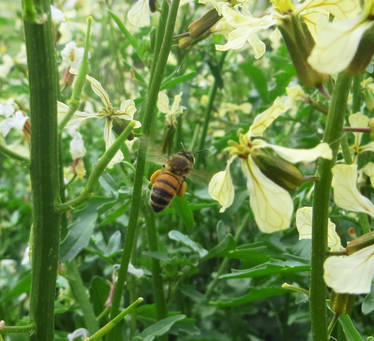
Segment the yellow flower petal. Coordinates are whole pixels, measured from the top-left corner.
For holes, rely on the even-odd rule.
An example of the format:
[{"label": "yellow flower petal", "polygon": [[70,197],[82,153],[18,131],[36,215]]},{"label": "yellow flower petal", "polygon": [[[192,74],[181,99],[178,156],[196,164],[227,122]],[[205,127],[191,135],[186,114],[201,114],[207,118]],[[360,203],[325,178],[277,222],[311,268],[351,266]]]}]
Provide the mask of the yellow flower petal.
[{"label": "yellow flower petal", "polygon": [[[312,239],[312,207],[303,207],[298,209],[296,213],[296,226],[299,233],[299,240],[304,239]],[[343,249],[341,245],[340,236],[336,233],[335,224],[328,218],[328,244],[329,248],[333,251],[339,251]]]},{"label": "yellow flower petal", "polygon": [[262,140],[258,140],[256,139],[253,143],[254,148],[262,148],[267,147],[273,149],[277,154],[285,160],[293,163],[302,162],[312,162],[318,158],[331,159],[332,157],[332,151],[327,143],[321,143],[313,148],[309,149],[298,149],[288,148],[276,145],[270,144]]},{"label": "yellow flower petal", "polygon": [[316,70],[323,73],[334,74],[343,70],[349,65],[353,58],[359,45],[361,38],[368,29],[372,27],[373,23],[374,22],[366,21],[361,17],[354,18],[336,22],[326,22],[318,25],[315,39],[316,43],[308,60],[311,66]]},{"label": "yellow flower petal", "polygon": [[371,186],[374,187],[374,163],[372,162],[370,162],[364,166],[362,170],[363,170],[364,174],[368,176],[370,178]]},{"label": "yellow flower petal", "polygon": [[332,256],[326,259],[324,266],[324,279],[327,285],[333,289],[337,293],[360,294],[370,293],[372,281],[374,274],[374,245],[362,249],[348,256]]},{"label": "yellow flower petal", "polygon": [[247,186],[250,197],[250,205],[254,215],[256,223],[261,231],[265,233],[270,233],[286,229],[289,227],[293,209],[293,202],[289,193],[284,189],[273,182],[262,173],[251,157],[246,160],[241,159],[243,171],[247,177]]},{"label": "yellow flower petal", "polygon": [[219,172],[214,175],[210,181],[208,188],[208,192],[211,197],[219,202],[221,206],[220,211],[222,214],[225,210],[232,205],[234,198],[234,188],[230,172],[230,166],[234,158],[231,158],[227,163],[225,170]]},{"label": "yellow flower petal", "polygon": [[[364,127],[368,127],[369,118],[365,115],[364,115],[359,112],[358,113],[352,114],[349,117],[349,122],[351,127],[359,127],[363,128]],[[358,147],[360,145],[361,141],[362,133],[356,133],[358,132],[354,133],[355,139],[355,145]]]},{"label": "yellow flower petal", "polygon": [[269,108],[255,117],[254,121],[250,128],[248,133],[249,137],[254,136],[262,136],[267,127],[277,118],[288,109],[288,106],[286,105],[281,97],[277,97],[270,108]]},{"label": "yellow flower petal", "polygon": [[366,213],[373,217],[374,217],[374,206],[372,202],[366,197],[362,195],[358,190],[356,186],[357,174],[357,165],[354,164],[350,165],[344,164],[335,165],[332,169],[333,177],[332,182],[332,186],[334,190],[334,200],[337,205],[344,209],[353,211]]}]

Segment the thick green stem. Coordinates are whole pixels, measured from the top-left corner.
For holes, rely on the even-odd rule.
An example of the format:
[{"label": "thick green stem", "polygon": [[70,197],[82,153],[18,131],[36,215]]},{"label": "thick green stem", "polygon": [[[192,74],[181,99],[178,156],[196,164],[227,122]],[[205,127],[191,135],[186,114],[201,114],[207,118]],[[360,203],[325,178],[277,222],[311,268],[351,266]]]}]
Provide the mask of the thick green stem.
[{"label": "thick green stem", "polygon": [[127,126],[125,130],[118,136],[114,142],[110,147],[98,161],[97,164],[91,173],[84,188],[82,190],[79,196],[69,201],[57,205],[57,210],[62,212],[75,207],[81,204],[87,200],[93,192],[99,178],[109,163],[131,132],[135,125],[135,121],[131,121]]},{"label": "thick green stem", "polygon": [[23,163],[28,166],[30,165],[30,159],[13,151],[1,144],[0,145],[0,153],[12,159]]},{"label": "thick green stem", "polygon": [[[219,84],[219,80],[216,76],[214,79],[213,85],[210,92],[209,97],[208,105],[207,105],[204,118],[204,122],[202,131],[198,150],[201,151],[204,149],[205,145],[208,128],[210,122],[213,105],[217,92]],[[203,159],[204,155],[203,153],[199,153],[197,156],[195,166],[197,168],[199,167]],[[224,61],[226,54],[227,53],[223,53],[221,56],[218,67],[219,71],[220,72],[223,66]]]},{"label": "thick green stem", "polygon": [[91,335],[99,329],[99,324],[96,318],[93,307],[90,302],[87,293],[87,291],[84,285],[77,266],[75,261],[65,263],[66,269],[66,278],[68,279],[73,295],[82,311],[85,325]]},{"label": "thick green stem", "polygon": [[330,191],[332,178],[331,169],[335,162],[337,153],[339,147],[343,129],[344,117],[346,109],[346,105],[349,89],[351,79],[344,73],[339,73],[330,104],[323,141],[329,144],[333,154],[332,160],[320,159],[318,165],[317,174],[320,178],[320,181],[316,182],[314,194],[313,205],[312,242],[312,263],[310,293],[310,299],[311,321],[313,336],[313,340],[320,341],[324,341],[328,338],[327,333],[326,310],[325,300],[326,296],[326,289],[323,277],[323,265],[325,258],[327,247],[327,229],[328,213],[330,198]]},{"label": "thick green stem", "polygon": [[[207,287],[206,293],[206,297],[209,299],[219,279],[219,278],[225,270],[227,266],[229,259],[228,257],[224,257],[224,258],[219,268],[215,277],[209,284]],[[237,243],[244,229],[247,225],[247,222],[249,217],[249,213],[247,213],[243,219],[242,222],[236,232],[234,238],[235,243]]]},{"label": "thick green stem", "polygon": [[97,340],[104,336],[105,335],[115,327],[124,317],[130,313],[142,302],[143,302],[143,298],[139,296],[139,298],[124,310],[116,316],[104,326],[91,336],[90,337],[85,339],[84,341],[90,341]]},{"label": "thick green stem", "polygon": [[31,164],[30,168],[33,202],[32,272],[32,283],[30,309],[32,319],[35,323],[36,329],[30,340],[41,340],[46,341],[53,340],[54,332],[54,303],[56,292],[56,281],[59,245],[60,214],[55,210],[55,205],[59,198],[57,112],[57,72],[50,14],[50,2],[46,0],[35,0],[32,4],[37,11],[37,16],[44,19],[38,22],[30,21],[28,17],[24,17],[24,23],[27,53],[27,59],[29,74],[31,125]]},{"label": "thick green stem", "polygon": [[[163,279],[161,275],[161,270],[160,263],[158,259],[152,258],[152,276],[154,296],[156,304],[157,314],[158,319],[160,320],[167,317],[168,313],[166,303],[163,286]],[[157,230],[154,219],[154,215],[149,206],[144,207],[146,215],[146,225],[148,240],[149,248],[150,252],[157,253],[158,251],[158,237]]]},{"label": "thick green stem", "polygon": [[[111,316],[115,316],[118,312],[125,281],[126,281],[128,268],[133,247],[134,247],[139,209],[141,204],[142,188],[145,165],[147,146],[147,141],[144,139],[141,141],[137,157],[137,164],[135,178],[132,195],[132,201],[130,214],[128,228],[124,243],[124,250],[119,271],[118,282],[114,294],[111,312]],[[151,75],[151,81],[147,96],[143,122],[143,132],[146,137],[150,136],[154,112],[160,87],[171,46],[177,12],[178,12],[179,0],[173,0],[169,11],[164,36],[156,63],[153,75]],[[111,333],[111,339],[115,341],[115,335]]]}]

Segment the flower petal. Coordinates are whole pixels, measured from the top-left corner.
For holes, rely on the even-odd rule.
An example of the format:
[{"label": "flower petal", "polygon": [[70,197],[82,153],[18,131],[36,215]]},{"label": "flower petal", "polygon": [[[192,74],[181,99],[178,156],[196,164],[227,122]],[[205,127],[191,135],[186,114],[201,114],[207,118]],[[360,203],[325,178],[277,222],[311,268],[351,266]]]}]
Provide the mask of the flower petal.
[{"label": "flower petal", "polygon": [[219,172],[214,175],[210,181],[208,188],[208,192],[211,197],[219,202],[221,206],[220,211],[221,213],[231,206],[234,200],[234,188],[230,172],[230,166],[234,158],[231,158],[227,163],[225,170]]},{"label": "flower petal", "polygon": [[362,169],[365,175],[366,175],[370,178],[371,186],[374,187],[374,163],[372,162],[370,162],[366,164]]},{"label": "flower petal", "polygon": [[[312,239],[312,207],[302,207],[297,210],[296,215],[296,226],[299,233],[299,240],[304,239]],[[328,218],[328,244],[329,248],[333,251],[339,251],[343,249],[339,235],[336,233],[335,224]]]},{"label": "flower petal", "polygon": [[169,99],[165,90],[159,92],[158,97],[157,106],[159,111],[164,113],[168,113],[170,111],[169,106]]},{"label": "flower petal", "polygon": [[357,165],[354,164],[350,165],[344,164],[335,165],[332,169],[333,177],[332,182],[332,186],[334,190],[334,200],[337,205],[344,209],[353,211],[366,213],[373,217],[374,217],[374,206],[372,202],[366,197],[362,195],[358,190],[356,186],[357,174]]},{"label": "flower petal", "polygon": [[102,86],[101,83],[94,78],[90,76],[87,75],[86,78],[90,83],[91,87],[95,94],[99,96],[105,107],[107,108],[111,107],[111,103],[109,97],[107,93]]},{"label": "flower petal", "polygon": [[324,279],[327,285],[333,289],[337,293],[360,294],[370,293],[372,280],[374,275],[374,245],[362,249],[348,256],[332,256],[326,259],[324,266]]},{"label": "flower petal", "polygon": [[303,162],[311,162],[319,158],[330,159],[332,158],[332,151],[327,143],[321,143],[313,148],[307,149],[298,149],[288,148],[276,145],[270,144],[262,140],[258,140],[256,139],[253,144],[253,148],[263,148],[265,147],[273,149],[281,157],[285,160],[292,163]]},{"label": "flower petal", "polygon": [[[105,149],[108,150],[115,140],[115,137],[112,131],[112,121],[111,119],[107,119],[105,124],[104,131]],[[108,168],[112,168],[115,164],[123,160],[123,155],[122,153],[119,149],[111,160],[108,165]]]},{"label": "flower petal", "polygon": [[150,14],[151,14],[149,6],[148,0],[137,0],[136,2],[131,8],[128,13],[127,18],[130,23],[135,26],[140,27],[149,26],[150,24]]},{"label": "flower petal", "polygon": [[293,209],[293,202],[289,193],[284,189],[273,182],[262,173],[251,157],[248,157],[248,160],[241,160],[243,171],[247,177],[247,186],[250,196],[250,205],[254,215],[256,223],[261,231],[265,233],[270,233],[286,229],[289,227]]},{"label": "flower petal", "polygon": [[72,134],[71,134],[73,138],[70,143],[70,151],[73,160],[84,157],[86,153],[86,150],[84,146],[82,135],[77,131],[72,131]]},{"label": "flower petal", "polygon": [[281,97],[277,97],[270,108],[269,108],[255,117],[253,124],[252,124],[248,133],[249,137],[254,136],[262,136],[267,127],[277,118],[288,109],[288,106],[286,105]]}]

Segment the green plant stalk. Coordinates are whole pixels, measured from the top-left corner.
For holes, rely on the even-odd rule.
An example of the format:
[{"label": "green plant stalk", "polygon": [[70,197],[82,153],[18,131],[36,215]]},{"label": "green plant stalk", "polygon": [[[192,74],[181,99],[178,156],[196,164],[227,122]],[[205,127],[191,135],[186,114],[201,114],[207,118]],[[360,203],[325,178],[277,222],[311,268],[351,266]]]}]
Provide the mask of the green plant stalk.
[{"label": "green plant stalk", "polygon": [[328,327],[328,337],[330,338],[331,335],[333,331],[337,321],[338,321],[340,315],[337,313],[335,313]]},{"label": "green plant stalk", "polygon": [[0,335],[3,334],[21,334],[32,335],[35,330],[35,325],[33,324],[28,324],[30,325],[16,326],[4,326],[4,327],[0,329]]},{"label": "green plant stalk", "polygon": [[341,146],[343,154],[344,159],[347,164],[352,164],[353,161],[352,158],[349,148],[348,141],[346,133],[344,133],[341,139]]},{"label": "green plant stalk", "polygon": [[[198,151],[202,151],[204,149],[208,128],[210,122],[213,105],[217,92],[219,83],[218,79],[215,77],[211,90],[209,94],[209,99],[208,104],[205,111],[203,127],[199,144]],[[198,153],[195,164],[196,170],[201,165],[203,158],[204,154],[202,153]],[[221,70],[223,65],[226,54],[227,53],[223,53],[221,56],[219,63],[219,69]]]},{"label": "green plant stalk", "polygon": [[65,262],[66,270],[66,277],[68,281],[72,291],[73,295],[75,298],[83,313],[83,318],[85,322],[85,325],[91,335],[92,334],[99,329],[99,324],[96,318],[93,307],[90,302],[88,297],[87,292],[81,277],[77,266],[75,261]]},{"label": "green plant stalk", "polygon": [[23,163],[28,166],[30,165],[30,159],[15,152],[11,150],[5,146],[1,144],[0,145],[0,153],[12,159]]},{"label": "green plant stalk", "polygon": [[[209,283],[207,287],[206,294],[208,300],[211,296],[215,287],[218,282],[219,278],[225,270],[229,261],[229,257],[224,257],[224,258],[220,265],[216,275],[214,279]],[[235,234],[234,239],[235,243],[237,243],[244,229],[247,225],[246,225],[249,218],[249,213],[247,213],[244,217]]]},{"label": "green plant stalk", "polygon": [[[152,274],[153,288],[156,305],[158,319],[160,320],[168,316],[167,307],[163,287],[163,279],[161,275],[161,270],[160,263],[158,259],[152,258]],[[157,229],[155,224],[154,215],[150,207],[148,205],[144,207],[146,220],[146,227],[148,239],[149,248],[150,252],[158,252],[158,236]]]},{"label": "green plant stalk", "polygon": [[135,125],[135,121],[130,121],[125,130],[118,136],[114,142],[98,161],[95,167],[91,173],[84,188],[82,190],[79,196],[71,200],[57,205],[56,207],[59,212],[63,212],[70,209],[75,207],[81,204],[89,198],[93,192],[99,178],[109,163],[126,139]]},{"label": "green plant stalk", "polygon": [[316,182],[313,201],[312,243],[312,247],[310,295],[310,302],[311,324],[313,336],[313,340],[320,341],[327,341],[326,304],[325,306],[326,289],[323,277],[323,265],[327,248],[327,226],[331,184],[332,178],[331,169],[335,162],[342,134],[347,100],[351,78],[343,72],[338,75],[329,108],[323,141],[329,144],[333,155],[332,160],[320,159],[318,163],[317,174],[321,179]]},{"label": "green plant stalk", "polygon": [[85,44],[83,58],[79,70],[78,74],[75,81],[71,97],[68,103],[69,107],[69,110],[62,120],[59,125],[60,133],[73,116],[76,110],[78,109],[82,90],[85,83],[86,77],[88,70],[88,53],[90,46],[90,35],[91,31],[92,17],[90,16],[87,21],[87,27]]},{"label": "green plant stalk", "polygon": [[110,321],[95,333],[89,337],[83,340],[86,341],[90,341],[97,340],[104,336],[105,335],[115,327],[124,317],[130,313],[142,302],[143,302],[143,298],[139,297],[138,299],[129,306]]},{"label": "green plant stalk", "polygon": [[[140,144],[137,159],[137,164],[135,178],[132,195],[132,200],[128,228],[124,243],[124,250],[119,271],[117,286],[116,286],[112,303],[111,316],[117,315],[124,286],[127,276],[128,266],[133,248],[135,244],[135,239],[139,209],[141,204],[142,188],[145,165],[147,146],[147,142],[144,138]],[[148,93],[146,103],[143,124],[143,131],[145,136],[148,137],[151,135],[151,131],[154,109],[156,106],[157,98],[171,46],[177,12],[179,5],[179,0],[173,0],[169,11],[165,31],[165,33],[157,60],[157,64],[151,77],[151,82]],[[112,340],[115,340],[114,334]]]},{"label": "green plant stalk", "polygon": [[57,109],[57,70],[50,12],[50,2],[46,0],[35,0],[33,4],[37,11],[40,18],[46,18],[38,24],[24,17],[24,24],[29,76],[31,124],[32,129],[31,136],[31,161],[30,172],[33,202],[32,270],[32,280],[30,310],[31,318],[35,325],[35,332],[31,337],[32,341],[41,340],[46,341],[53,340],[54,332],[54,303],[56,292],[56,280],[58,260],[59,242],[60,215],[55,209],[55,204],[59,201],[58,150]]}]

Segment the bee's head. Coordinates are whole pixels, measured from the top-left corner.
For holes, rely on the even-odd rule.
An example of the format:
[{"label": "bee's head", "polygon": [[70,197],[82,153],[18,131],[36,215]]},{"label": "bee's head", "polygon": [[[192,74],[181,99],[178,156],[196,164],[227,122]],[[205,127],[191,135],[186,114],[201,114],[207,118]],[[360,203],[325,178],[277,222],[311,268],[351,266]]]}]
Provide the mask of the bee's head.
[{"label": "bee's head", "polygon": [[167,161],[166,166],[166,167],[170,169],[170,171],[178,175],[185,176],[190,172],[193,166],[194,162],[194,157],[192,153],[190,152],[185,151],[181,151],[174,155]]}]

